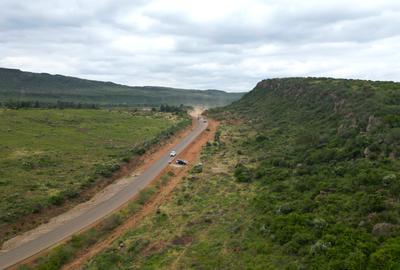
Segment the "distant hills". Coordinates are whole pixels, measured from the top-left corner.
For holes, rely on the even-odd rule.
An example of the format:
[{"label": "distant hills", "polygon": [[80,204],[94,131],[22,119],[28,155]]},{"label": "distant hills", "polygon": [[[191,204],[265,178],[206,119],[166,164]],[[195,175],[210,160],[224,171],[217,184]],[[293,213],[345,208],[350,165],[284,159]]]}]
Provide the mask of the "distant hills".
[{"label": "distant hills", "polygon": [[60,75],[53,75],[45,73],[38,73],[26,72],[16,69],[0,68],[0,101],[17,100],[29,101],[52,102],[63,101],[70,102],[93,103],[104,105],[152,106],[156,106],[161,104],[178,105],[182,104],[187,105],[202,105],[210,107],[223,106],[239,99],[245,93],[228,93],[224,91],[216,90],[202,90],[170,88],[166,87],[149,86],[139,87],[122,85],[110,82],[95,81]]}]

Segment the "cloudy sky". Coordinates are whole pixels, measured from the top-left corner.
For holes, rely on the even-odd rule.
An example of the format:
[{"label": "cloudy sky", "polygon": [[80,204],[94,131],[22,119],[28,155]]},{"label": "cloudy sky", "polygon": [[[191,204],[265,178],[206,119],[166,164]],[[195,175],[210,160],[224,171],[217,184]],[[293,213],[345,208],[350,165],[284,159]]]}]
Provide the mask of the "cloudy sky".
[{"label": "cloudy sky", "polygon": [[200,0],[196,1],[184,0],[42,0],[30,1],[0,0],[0,66],[20,69],[29,71],[55,73],[133,85],[159,85],[185,88],[216,89],[231,91],[248,91],[261,79],[277,77],[302,76],[323,76],[400,81],[400,0],[326,0]]}]

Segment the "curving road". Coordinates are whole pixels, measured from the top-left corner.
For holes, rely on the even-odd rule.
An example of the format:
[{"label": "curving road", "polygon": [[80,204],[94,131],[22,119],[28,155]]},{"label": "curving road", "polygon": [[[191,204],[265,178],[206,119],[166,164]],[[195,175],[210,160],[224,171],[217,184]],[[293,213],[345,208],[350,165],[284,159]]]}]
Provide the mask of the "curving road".
[{"label": "curving road", "polygon": [[[107,200],[100,203],[87,210],[87,211],[37,238],[22,244],[19,246],[6,251],[0,251],[0,269],[5,269],[14,265],[52,246],[89,226],[117,209],[127,202],[137,194],[162,172],[163,169],[167,167],[170,159],[169,153],[167,153],[151,165],[148,169],[138,176],[123,189]],[[207,128],[208,123],[200,117],[197,121],[195,128],[177,144],[172,148],[179,154]]]}]

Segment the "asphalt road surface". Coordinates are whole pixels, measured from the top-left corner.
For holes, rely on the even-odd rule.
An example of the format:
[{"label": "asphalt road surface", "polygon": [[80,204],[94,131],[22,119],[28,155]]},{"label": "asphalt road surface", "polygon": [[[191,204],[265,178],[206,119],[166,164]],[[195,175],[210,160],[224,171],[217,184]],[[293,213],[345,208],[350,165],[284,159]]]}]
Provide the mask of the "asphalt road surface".
[{"label": "asphalt road surface", "polygon": [[[33,240],[26,242],[15,248],[7,251],[0,251],[0,269],[5,269],[18,263],[48,248],[69,237],[94,223],[120,207],[141,191],[145,187],[155,178],[159,175],[164,168],[168,166],[170,160],[169,152],[153,163],[148,169],[138,176],[123,189],[107,200],[100,203],[87,210],[87,211]],[[175,150],[178,155],[206,129],[209,124],[201,117],[197,120],[197,124],[193,130],[176,145],[171,150]]]}]

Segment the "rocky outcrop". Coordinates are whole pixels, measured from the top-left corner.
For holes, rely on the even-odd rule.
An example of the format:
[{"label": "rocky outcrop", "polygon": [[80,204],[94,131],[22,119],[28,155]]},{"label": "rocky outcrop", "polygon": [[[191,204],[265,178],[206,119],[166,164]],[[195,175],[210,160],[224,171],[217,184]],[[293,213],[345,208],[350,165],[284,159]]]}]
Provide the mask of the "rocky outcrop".
[{"label": "rocky outcrop", "polygon": [[369,115],[368,123],[366,129],[366,133],[371,132],[377,128],[381,125],[381,120],[373,115],[371,115],[370,117]]}]

